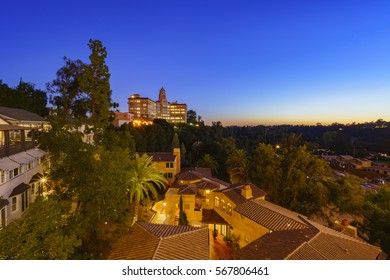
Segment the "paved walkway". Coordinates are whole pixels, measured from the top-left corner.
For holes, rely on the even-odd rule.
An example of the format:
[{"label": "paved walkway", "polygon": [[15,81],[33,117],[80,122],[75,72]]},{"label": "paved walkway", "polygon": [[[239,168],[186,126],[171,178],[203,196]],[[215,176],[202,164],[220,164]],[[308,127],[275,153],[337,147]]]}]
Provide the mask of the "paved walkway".
[{"label": "paved walkway", "polygon": [[210,245],[210,259],[215,260],[228,260],[232,259],[232,257],[233,249],[228,246],[224,240],[223,242],[223,236],[219,234],[218,235],[216,239],[217,240],[214,240],[212,232],[212,230],[209,231]]}]

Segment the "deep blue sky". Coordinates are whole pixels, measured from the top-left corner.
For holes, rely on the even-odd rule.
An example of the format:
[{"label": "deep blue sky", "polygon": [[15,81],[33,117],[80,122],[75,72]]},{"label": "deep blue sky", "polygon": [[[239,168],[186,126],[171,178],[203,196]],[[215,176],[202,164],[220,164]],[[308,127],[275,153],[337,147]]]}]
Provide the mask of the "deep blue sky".
[{"label": "deep blue sky", "polygon": [[0,78],[10,86],[16,86],[21,77],[25,81],[34,83],[37,88],[45,89],[45,84],[55,78],[56,71],[63,66],[63,56],[88,62],[89,50],[87,46],[89,38],[98,39],[106,46],[114,101],[119,103],[122,111],[127,111],[127,98],[134,92],[157,100],[159,89],[164,86],[169,101],[187,102],[189,109],[194,109],[208,123],[219,120],[224,124],[317,123],[374,121],[380,118],[390,121],[390,1],[268,1],[221,1],[203,0],[159,1],[155,0],[101,1],[39,1],[14,1],[1,3],[0,30]]}]

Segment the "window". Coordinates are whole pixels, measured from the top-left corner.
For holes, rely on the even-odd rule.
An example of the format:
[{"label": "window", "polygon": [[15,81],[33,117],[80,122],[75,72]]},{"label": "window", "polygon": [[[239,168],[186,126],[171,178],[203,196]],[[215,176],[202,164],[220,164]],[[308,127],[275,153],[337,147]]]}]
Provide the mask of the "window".
[{"label": "window", "polygon": [[215,208],[219,208],[219,198],[217,197],[215,197],[214,206]]},{"label": "window", "polygon": [[29,162],[27,166],[27,170],[29,170],[33,168],[34,166],[34,161],[30,162]]},{"label": "window", "polygon": [[173,162],[166,162],[166,168],[173,168]]},{"label": "window", "polygon": [[221,205],[221,210],[225,211],[225,206],[226,208],[225,203],[225,201],[223,200],[221,200],[221,204],[220,207]]},{"label": "window", "polygon": [[227,214],[232,215],[232,205],[229,203],[227,203]]},{"label": "window", "polygon": [[5,171],[0,169],[0,184],[1,184],[5,183],[6,179],[5,174],[6,176],[6,172]]},{"label": "window", "polygon": [[20,167],[19,167],[17,168],[16,168],[10,171],[9,175],[10,179],[11,179],[19,175],[20,173]]},{"label": "window", "polygon": [[10,142],[12,146],[13,145],[17,144],[21,142],[21,131],[19,130],[10,130],[9,134],[10,138]]},{"label": "window", "polygon": [[210,205],[210,199],[206,198],[205,201],[205,205],[208,206]]},{"label": "window", "polygon": [[3,207],[0,211],[0,229],[5,227],[6,223],[6,207]]},{"label": "window", "polygon": [[32,182],[31,189],[31,193],[32,195],[37,194],[38,194],[38,184],[39,183],[35,182],[33,184]]},{"label": "window", "polygon": [[11,206],[12,212],[16,211],[17,209],[17,197],[12,197],[12,198],[11,202],[12,200]]},{"label": "window", "polygon": [[166,173],[163,175],[167,178],[172,178],[173,176],[173,174],[171,173]]},{"label": "window", "polygon": [[33,131],[31,130],[27,130],[23,131],[25,132],[25,139],[26,141],[30,141],[31,143],[32,139],[32,135]]}]

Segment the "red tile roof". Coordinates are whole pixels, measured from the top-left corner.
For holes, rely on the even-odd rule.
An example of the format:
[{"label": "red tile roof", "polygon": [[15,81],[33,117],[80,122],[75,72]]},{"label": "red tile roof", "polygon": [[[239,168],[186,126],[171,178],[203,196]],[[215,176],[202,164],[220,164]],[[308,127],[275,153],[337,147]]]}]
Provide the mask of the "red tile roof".
[{"label": "red tile roof", "polygon": [[201,229],[199,227],[187,226],[165,225],[167,224],[156,224],[141,222],[138,223],[138,224],[154,235],[158,237],[166,237],[179,234]]},{"label": "red tile roof", "polygon": [[298,214],[276,205],[271,203],[267,201],[257,201],[251,200],[237,206],[234,210],[244,216],[269,229],[273,231],[283,230],[302,229],[308,228],[307,224],[303,223],[301,219],[298,216]]},{"label": "red tile roof", "polygon": [[[218,191],[224,194],[233,202],[237,205],[244,203],[248,200],[247,199],[241,195],[241,190],[246,184],[241,183],[239,184],[233,184],[228,187],[228,188]],[[266,195],[266,192],[261,189],[255,185],[253,184],[248,184],[251,186],[253,198],[258,198]]]},{"label": "red tile roof", "polygon": [[219,189],[219,184],[211,181],[206,180],[202,180],[202,181],[195,183],[196,186],[201,189],[206,189],[215,190]]},{"label": "red tile roof", "polygon": [[179,188],[178,194],[188,194],[193,195],[197,194],[197,187],[194,185],[183,185],[179,187]]},{"label": "red tile roof", "polygon": [[309,228],[293,230],[276,231],[271,233],[266,234],[247,245],[240,250],[236,252],[234,257],[237,259],[248,260],[264,259],[271,260],[281,260],[285,258],[305,242],[309,240],[316,235],[319,231],[313,227],[309,227]]},{"label": "red tile roof", "polygon": [[187,171],[181,172],[175,176],[177,177],[176,178],[180,180],[189,181],[199,180],[203,178],[204,176],[200,173],[193,171],[189,170],[191,171]]},{"label": "red tile roof", "polygon": [[229,223],[213,209],[202,209],[202,223],[207,224],[224,224],[228,225]]},{"label": "red tile roof", "polygon": [[[172,162],[176,159],[176,155],[171,154],[173,153],[159,152],[153,152],[155,153],[148,152],[147,155],[153,158],[153,161],[158,162]],[[145,153],[137,153],[141,156]]]},{"label": "red tile roof", "polygon": [[302,260],[316,259],[339,260],[376,260],[381,252],[380,248],[369,244],[360,242],[356,239],[354,240],[341,237],[337,235],[329,234],[321,232],[298,249],[285,259]]},{"label": "red tile roof", "polygon": [[[281,207],[271,203],[262,201],[251,201],[244,204],[245,208],[240,206],[240,211],[249,211],[246,216],[250,216],[254,220],[260,224],[268,228],[277,228],[278,230],[266,234],[244,247],[235,254],[236,259],[272,259],[279,260],[283,259],[306,260],[374,260],[380,257],[381,251],[379,247],[371,245],[357,238],[349,236],[309,220],[305,217]],[[283,227],[280,231],[279,226],[285,223],[289,218],[293,225],[300,220],[300,224],[306,225],[306,228],[292,229],[296,226]],[[279,216],[274,214],[271,212],[277,212]],[[285,220],[280,217],[284,216]],[[263,210],[268,209],[268,211]]]},{"label": "red tile roof", "polygon": [[126,260],[156,260],[161,259],[172,260],[185,259],[183,260],[197,259],[202,260],[209,259],[209,231],[207,227],[179,226],[158,224],[142,223],[136,223],[130,230],[129,234],[121,238],[113,247],[109,259]]}]

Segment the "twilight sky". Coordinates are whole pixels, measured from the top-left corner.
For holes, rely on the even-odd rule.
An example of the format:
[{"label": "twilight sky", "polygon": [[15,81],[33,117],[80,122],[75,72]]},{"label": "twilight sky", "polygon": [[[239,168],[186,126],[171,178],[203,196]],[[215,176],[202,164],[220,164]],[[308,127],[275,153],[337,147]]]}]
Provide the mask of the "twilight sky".
[{"label": "twilight sky", "polygon": [[24,81],[34,83],[37,88],[45,90],[45,84],[55,78],[56,71],[64,65],[63,56],[88,62],[89,50],[87,46],[89,38],[101,40],[108,52],[107,62],[111,75],[111,85],[114,101],[120,103],[120,111],[127,111],[127,99],[133,92],[157,100],[160,87],[166,88],[168,100],[187,103],[189,109],[194,109],[207,123],[220,120],[223,125],[290,124],[340,123],[374,121],[380,118],[390,121],[390,1],[367,1],[351,0],[325,1],[197,0],[113,0],[21,1],[15,0],[1,3],[0,79],[12,87],[17,85],[21,76]]}]

